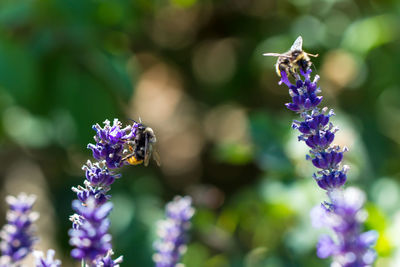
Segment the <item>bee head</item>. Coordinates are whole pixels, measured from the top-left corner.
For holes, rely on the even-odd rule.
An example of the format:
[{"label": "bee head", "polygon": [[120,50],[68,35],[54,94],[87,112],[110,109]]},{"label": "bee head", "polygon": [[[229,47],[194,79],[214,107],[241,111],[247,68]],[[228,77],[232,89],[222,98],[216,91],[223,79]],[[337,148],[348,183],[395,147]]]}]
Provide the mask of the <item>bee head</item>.
[{"label": "bee head", "polygon": [[294,52],[293,50],[291,54],[292,56],[292,57],[295,61],[299,59],[298,58],[302,56],[303,52],[304,51],[296,50]]}]

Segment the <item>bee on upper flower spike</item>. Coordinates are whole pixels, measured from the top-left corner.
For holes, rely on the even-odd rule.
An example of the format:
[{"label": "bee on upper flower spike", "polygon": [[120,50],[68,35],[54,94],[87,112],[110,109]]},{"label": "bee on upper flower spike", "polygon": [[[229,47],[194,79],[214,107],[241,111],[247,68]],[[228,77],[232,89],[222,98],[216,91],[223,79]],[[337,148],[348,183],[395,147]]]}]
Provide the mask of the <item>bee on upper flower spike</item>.
[{"label": "bee on upper flower spike", "polygon": [[160,158],[158,153],[154,147],[157,141],[156,137],[153,130],[149,127],[146,126],[139,122],[136,131],[136,135],[132,141],[129,141],[128,146],[130,153],[121,160],[131,165],[138,165],[143,163],[145,167],[148,166],[151,155],[153,158],[156,162],[159,167],[160,165]]},{"label": "bee on upper flower spike", "polygon": [[302,50],[303,39],[300,35],[295,41],[291,47],[290,50],[282,54],[278,53],[264,53],[263,56],[273,56],[278,57],[276,64],[276,71],[279,77],[281,77],[281,72],[284,71],[289,74],[293,76],[298,70],[300,68],[305,72],[309,68],[310,68],[312,64],[309,56],[317,58],[318,54],[310,54]]}]

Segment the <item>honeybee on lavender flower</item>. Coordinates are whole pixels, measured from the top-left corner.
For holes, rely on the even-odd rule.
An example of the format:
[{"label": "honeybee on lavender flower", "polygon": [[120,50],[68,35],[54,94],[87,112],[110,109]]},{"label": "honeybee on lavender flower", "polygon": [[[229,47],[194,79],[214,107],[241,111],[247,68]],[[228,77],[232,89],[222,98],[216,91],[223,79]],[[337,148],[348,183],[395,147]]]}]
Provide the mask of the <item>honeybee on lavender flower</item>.
[{"label": "honeybee on lavender flower", "polygon": [[121,160],[131,165],[138,165],[143,163],[145,167],[148,166],[151,155],[153,158],[156,162],[159,167],[160,165],[160,158],[158,153],[155,148],[156,143],[157,141],[156,137],[152,128],[146,126],[140,122],[140,123],[134,122],[137,123],[136,135],[133,140],[128,142],[129,154]]},{"label": "honeybee on lavender flower", "polygon": [[310,68],[312,64],[310,58],[310,57],[317,57],[319,54],[311,54],[302,50],[303,39],[300,35],[295,41],[291,47],[290,50],[282,54],[278,53],[264,53],[263,56],[270,56],[279,57],[275,65],[276,67],[276,71],[279,77],[281,77],[281,72],[284,71],[292,75],[293,77],[300,67],[304,72],[309,68]]}]

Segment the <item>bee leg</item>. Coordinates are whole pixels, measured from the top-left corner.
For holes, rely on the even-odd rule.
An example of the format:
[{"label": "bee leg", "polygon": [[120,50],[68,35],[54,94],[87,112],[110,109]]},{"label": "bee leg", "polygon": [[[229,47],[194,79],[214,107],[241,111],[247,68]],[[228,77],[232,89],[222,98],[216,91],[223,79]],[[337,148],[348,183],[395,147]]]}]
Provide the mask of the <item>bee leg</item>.
[{"label": "bee leg", "polygon": [[296,72],[291,68],[288,69],[291,76],[296,78]]},{"label": "bee leg", "polygon": [[314,57],[318,57],[320,55],[317,54],[313,54],[307,53],[308,56]]},{"label": "bee leg", "polygon": [[280,73],[285,72],[287,74],[288,74],[290,73],[290,69],[288,72],[288,68],[277,63],[276,66],[276,71],[279,77],[282,77],[282,74]]},{"label": "bee leg", "polygon": [[307,72],[307,71],[311,66],[311,61],[302,60],[300,61],[299,62],[299,66],[301,71],[305,73]]}]

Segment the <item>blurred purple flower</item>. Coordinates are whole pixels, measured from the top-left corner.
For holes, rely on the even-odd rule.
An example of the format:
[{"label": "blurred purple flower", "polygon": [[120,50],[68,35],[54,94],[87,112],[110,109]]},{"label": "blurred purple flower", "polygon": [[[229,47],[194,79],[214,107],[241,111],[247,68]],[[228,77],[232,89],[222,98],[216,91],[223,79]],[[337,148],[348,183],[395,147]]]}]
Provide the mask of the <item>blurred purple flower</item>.
[{"label": "blurred purple flower", "polygon": [[107,217],[112,209],[112,203],[108,202],[98,206],[94,198],[89,198],[84,207],[78,199],[72,202],[73,209],[77,212],[80,222],[76,223],[74,228],[69,230],[70,240],[70,244],[75,247],[71,252],[72,258],[79,260],[85,260],[89,266],[95,266],[95,261],[104,256],[111,248],[111,235],[107,233],[110,223]]},{"label": "blurred purple flower", "polygon": [[166,219],[162,221],[158,222],[158,235],[160,239],[153,244],[156,251],[153,257],[156,267],[175,267],[178,263],[182,255],[186,249],[186,240],[185,235],[190,226],[190,220],[194,214],[195,209],[191,206],[192,202],[190,196],[182,197],[176,196],[174,200],[168,203],[166,207]]},{"label": "blurred purple flower", "polygon": [[319,241],[317,247],[317,255],[321,258],[333,257],[334,263],[347,267],[354,266],[371,266],[376,257],[376,252],[371,248],[375,243],[378,236],[376,231],[370,231],[361,233],[361,224],[365,221],[367,214],[362,208],[365,200],[364,193],[356,188],[348,188],[343,191],[338,190],[330,192],[331,201],[335,205],[324,205],[315,207],[311,213],[314,227],[319,227],[323,226],[331,228],[335,232],[336,236],[335,240],[326,235],[322,236]]},{"label": "blurred purple flower", "polygon": [[50,248],[47,252],[46,259],[44,256],[43,252],[39,251],[34,251],[34,253],[33,253],[36,259],[35,266],[38,267],[60,267],[61,265],[61,261],[57,259],[54,259],[55,251],[51,249]]},{"label": "blurred purple flower", "polygon": [[119,264],[123,262],[123,256],[121,256],[114,260],[110,257],[114,254],[112,250],[109,250],[106,255],[106,256],[98,260],[96,264],[96,267],[119,267]]},{"label": "blurred purple flower", "polygon": [[34,235],[35,229],[34,222],[38,219],[39,215],[37,212],[32,212],[32,207],[36,198],[34,195],[27,195],[24,193],[20,193],[18,197],[10,196],[5,197],[9,206],[9,210],[6,215],[7,223],[2,229],[0,233],[1,239],[2,239],[0,245],[2,255],[0,261],[2,265],[10,266],[21,260],[31,252],[33,244],[38,240]]},{"label": "blurred purple flower", "polygon": [[79,227],[83,224],[84,218],[84,217],[80,215],[75,213],[76,214],[71,215],[69,218],[69,219],[72,223],[72,228],[76,230],[80,228]]},{"label": "blurred purple flower", "polygon": [[335,234],[335,240],[326,235],[321,237],[317,246],[317,255],[321,258],[333,257],[333,266],[356,267],[371,266],[375,259],[376,253],[372,248],[377,238],[377,232],[373,231],[361,233],[361,224],[366,220],[362,209],[364,199],[359,191],[352,189],[342,190],[347,178],[347,172],[349,167],[345,165],[341,166],[343,155],[347,148],[342,149],[336,145],[332,145],[338,128],[334,127],[330,120],[334,114],[333,110],[328,111],[328,108],[319,109],[318,105],[322,102],[322,97],[318,95],[321,91],[317,84],[319,78],[318,74],[311,82],[311,68],[304,72],[300,69],[300,74],[294,73],[295,83],[291,82],[285,71],[281,72],[281,80],[279,84],[283,83],[289,87],[289,91],[292,101],[286,104],[287,108],[298,113],[302,119],[293,122],[292,127],[300,132],[299,141],[303,141],[310,149],[307,157],[318,170],[313,176],[320,188],[326,190],[330,201],[312,210],[311,215],[314,227],[329,227]]}]

